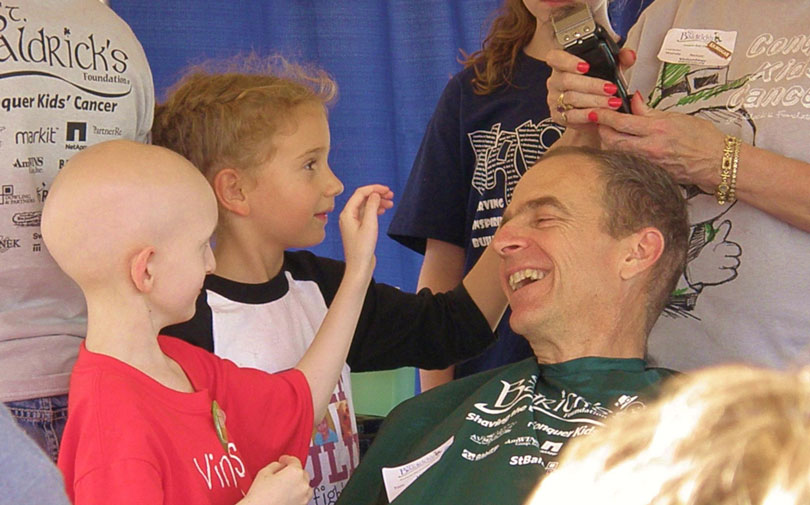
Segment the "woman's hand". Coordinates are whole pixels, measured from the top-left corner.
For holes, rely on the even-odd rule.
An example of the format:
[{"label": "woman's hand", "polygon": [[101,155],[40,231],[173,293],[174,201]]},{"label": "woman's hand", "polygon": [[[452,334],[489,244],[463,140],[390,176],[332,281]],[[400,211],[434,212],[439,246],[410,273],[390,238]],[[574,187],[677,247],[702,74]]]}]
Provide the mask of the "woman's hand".
[{"label": "woman's hand", "polygon": [[[558,48],[547,53],[546,60],[553,72],[547,82],[547,100],[552,120],[567,127],[561,139],[554,146],[581,145],[599,148],[601,143],[594,120],[597,109],[615,110],[621,106],[621,99],[615,95],[618,90],[614,83],[585,75],[590,67],[586,61]],[[635,64],[636,54],[630,49],[621,49],[619,55],[619,60],[623,69]]]},{"label": "woman's hand", "polygon": [[[586,61],[563,50],[557,49],[548,52],[546,59],[547,63],[553,70],[547,82],[547,100],[552,119],[565,126],[576,128],[586,127],[594,123],[591,113],[596,109],[618,109],[622,103],[620,98],[615,95],[618,90],[616,85],[609,81],[585,75],[590,67]],[[622,68],[627,68],[635,64],[635,53],[628,49],[622,49],[618,55]]]},{"label": "woman's hand", "polygon": [[681,113],[658,111],[647,107],[639,93],[635,93],[631,101],[632,115],[604,109],[594,111],[599,127],[599,134],[603,148],[628,151],[650,160],[666,169],[678,183],[695,185],[708,193],[713,193],[720,180],[720,169],[724,146],[725,135],[710,121]]}]

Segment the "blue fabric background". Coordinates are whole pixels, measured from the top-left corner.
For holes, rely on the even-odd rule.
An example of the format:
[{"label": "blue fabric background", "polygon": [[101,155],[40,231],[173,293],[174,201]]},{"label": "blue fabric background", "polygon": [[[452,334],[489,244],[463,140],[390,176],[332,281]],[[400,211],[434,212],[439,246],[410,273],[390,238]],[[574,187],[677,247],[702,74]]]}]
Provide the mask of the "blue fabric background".
[{"label": "blue fabric background", "polygon": [[[330,113],[332,144],[330,164],[347,189],[335,204],[338,211],[355,188],[374,181],[390,185],[397,195],[403,189],[424,130],[447,79],[462,67],[458,64],[459,48],[469,52],[479,49],[493,12],[502,0],[261,0],[241,2],[221,2],[209,0],[110,0],[114,10],[127,21],[143,45],[152,68],[158,101],[162,101],[166,89],[177,80],[186,66],[207,59],[225,59],[237,53],[280,53],[296,61],[316,64],[327,70],[339,83],[340,96]],[[422,258],[384,236],[391,214],[382,217],[377,253],[376,279],[410,291],[414,290]],[[613,24],[623,34],[649,0],[617,0],[611,5]],[[336,215],[329,222],[326,241],[312,250],[324,256],[343,258]]]}]

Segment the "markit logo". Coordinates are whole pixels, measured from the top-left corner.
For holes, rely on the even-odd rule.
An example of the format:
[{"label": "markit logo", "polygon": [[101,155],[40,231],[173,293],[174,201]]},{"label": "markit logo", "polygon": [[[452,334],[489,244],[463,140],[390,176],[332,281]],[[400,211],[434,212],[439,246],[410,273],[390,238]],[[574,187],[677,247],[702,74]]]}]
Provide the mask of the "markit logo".
[{"label": "markit logo", "polygon": [[17,145],[48,144],[56,144],[56,133],[59,129],[55,127],[42,127],[37,130],[20,130],[15,133],[15,142]]}]

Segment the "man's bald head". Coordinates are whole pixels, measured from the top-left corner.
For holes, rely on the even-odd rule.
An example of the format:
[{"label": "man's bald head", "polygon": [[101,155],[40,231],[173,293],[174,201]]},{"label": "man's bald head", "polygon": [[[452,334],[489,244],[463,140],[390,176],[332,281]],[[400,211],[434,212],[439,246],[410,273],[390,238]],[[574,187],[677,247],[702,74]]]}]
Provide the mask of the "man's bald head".
[{"label": "man's bald head", "polygon": [[43,238],[51,254],[63,270],[85,290],[97,285],[114,283],[126,274],[130,256],[143,248],[169,243],[175,231],[193,220],[216,214],[216,200],[206,180],[192,164],[178,154],[163,148],[121,140],[94,145],[74,156],[62,169],[51,187],[43,210],[42,223]]}]

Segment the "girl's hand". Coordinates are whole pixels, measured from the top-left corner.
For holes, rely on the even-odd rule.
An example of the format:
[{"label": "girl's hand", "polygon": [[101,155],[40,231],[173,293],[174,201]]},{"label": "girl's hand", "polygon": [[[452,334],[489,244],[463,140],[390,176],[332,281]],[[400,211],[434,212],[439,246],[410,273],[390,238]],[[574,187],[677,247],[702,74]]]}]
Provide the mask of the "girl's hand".
[{"label": "girl's hand", "polygon": [[374,254],[378,232],[378,223],[377,216],[382,214],[393,206],[393,192],[385,185],[372,184],[358,188],[349,199],[340,215],[339,221],[344,249],[347,272],[357,272],[370,279],[376,261]]},{"label": "girl's hand", "polygon": [[259,471],[244,499],[239,502],[240,505],[306,505],[313,496],[313,492],[309,485],[310,476],[302,467],[301,462],[294,456],[282,455],[278,462],[271,463]]}]

